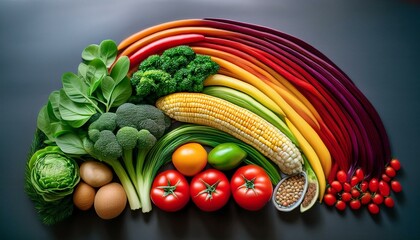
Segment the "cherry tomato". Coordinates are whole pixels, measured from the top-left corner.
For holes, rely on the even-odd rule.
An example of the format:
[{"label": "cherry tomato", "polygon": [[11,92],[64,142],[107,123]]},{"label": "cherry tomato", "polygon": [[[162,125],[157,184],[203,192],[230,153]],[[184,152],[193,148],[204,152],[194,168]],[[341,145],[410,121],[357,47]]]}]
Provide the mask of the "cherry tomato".
[{"label": "cherry tomato", "polygon": [[342,186],[340,182],[338,181],[332,181],[334,182],[330,182],[332,183],[330,184],[332,188],[336,190],[336,192],[340,192],[342,190]]},{"label": "cherry tomato", "polygon": [[345,171],[341,170],[337,172],[336,176],[337,180],[341,183],[343,183],[347,181],[347,175]]},{"label": "cherry tomato", "polygon": [[335,196],[333,194],[329,193],[328,193],[324,195],[324,200],[325,204],[327,204],[329,206],[333,206],[336,202],[337,201]]},{"label": "cherry tomato", "polygon": [[236,170],[231,179],[231,185],[232,195],[236,203],[241,207],[248,210],[253,211],[259,210],[267,204],[271,198],[273,190],[273,186],[270,179],[268,175],[263,168],[256,165],[246,165]]},{"label": "cherry tomato", "polygon": [[380,210],[378,205],[374,203],[370,203],[368,206],[368,209],[370,213],[375,215],[379,213]]},{"label": "cherry tomato", "polygon": [[365,192],[361,197],[360,200],[363,205],[364,205],[368,204],[371,200],[371,194],[369,192]]},{"label": "cherry tomato", "polygon": [[173,212],[177,211],[181,209],[188,203],[190,196],[188,183],[186,179],[182,174],[175,170],[167,170],[162,172],[156,176],[153,182],[150,196],[153,203],[159,208],[165,211]]},{"label": "cherry tomato", "polygon": [[360,195],[361,194],[359,190],[355,188],[354,187],[351,191],[351,196],[354,198],[358,198]]},{"label": "cherry tomato", "polygon": [[390,208],[394,207],[394,200],[390,197],[386,197],[384,200],[384,205]]},{"label": "cherry tomato", "polygon": [[374,193],[375,192],[378,190],[378,180],[376,178],[372,178],[369,183],[369,188],[370,192]]},{"label": "cherry tomato", "polygon": [[175,150],[172,155],[172,162],[175,168],[181,173],[186,176],[193,176],[203,170],[207,163],[207,152],[204,147],[200,144],[196,143],[186,143]]},{"label": "cherry tomato", "polygon": [[360,181],[358,177],[357,176],[353,176],[351,179],[350,184],[352,187],[356,186]]},{"label": "cherry tomato", "polygon": [[355,173],[355,176],[358,178],[359,182],[363,181],[364,179],[364,173],[362,169],[360,168],[358,168]]},{"label": "cherry tomato", "polygon": [[380,194],[376,193],[378,194],[374,194],[372,197],[372,202],[378,205],[382,204],[384,199],[384,197]]},{"label": "cherry tomato", "polygon": [[344,201],[340,200],[338,200],[335,205],[336,208],[341,211],[344,211],[346,207],[346,203]]},{"label": "cherry tomato", "polygon": [[350,184],[351,183],[346,182],[344,183],[343,184],[343,191],[346,192],[350,192],[352,188]]},{"label": "cherry tomato", "polygon": [[356,199],[353,199],[349,204],[351,209],[356,210],[360,208],[361,207],[361,203],[360,200]]},{"label": "cherry tomato", "polygon": [[327,188],[326,193],[329,193],[334,195],[337,194],[337,191],[333,188],[331,186]]},{"label": "cherry tomato", "polygon": [[385,182],[389,182],[391,179],[387,174],[383,173],[381,177],[383,181],[384,180]]},{"label": "cherry tomato", "polygon": [[389,184],[385,181],[381,180],[379,183],[378,188],[379,188],[379,192],[385,197],[390,195],[390,189]]},{"label": "cherry tomato", "polygon": [[390,166],[389,166],[385,168],[385,174],[391,178],[395,177],[396,175],[396,171]]},{"label": "cherry tomato", "polygon": [[362,192],[366,192],[368,190],[369,184],[368,182],[364,180],[364,182],[363,180],[360,184],[360,191]]},{"label": "cherry tomato", "polygon": [[399,160],[394,158],[394,160],[393,158],[390,162],[390,166],[396,171],[400,170],[401,166],[401,165]]},{"label": "cherry tomato", "polygon": [[190,186],[190,192],[193,203],[200,209],[207,212],[214,211],[221,209],[228,201],[230,197],[231,193],[229,181],[223,172],[216,169],[207,169],[195,175],[191,181]]},{"label": "cherry tomato", "polygon": [[402,187],[399,181],[396,180],[392,180],[394,181],[391,181],[391,187],[392,191],[393,191],[397,193],[402,191]]},{"label": "cherry tomato", "polygon": [[341,195],[341,200],[343,200],[345,202],[349,202],[351,200],[352,196],[351,194],[347,192],[343,192]]}]

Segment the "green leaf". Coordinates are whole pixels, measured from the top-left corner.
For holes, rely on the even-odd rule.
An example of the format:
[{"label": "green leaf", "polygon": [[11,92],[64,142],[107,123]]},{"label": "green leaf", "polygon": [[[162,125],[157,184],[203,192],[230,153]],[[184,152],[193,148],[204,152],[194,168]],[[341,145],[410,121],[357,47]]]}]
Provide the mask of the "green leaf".
[{"label": "green leaf", "polygon": [[116,58],[118,50],[117,47],[116,43],[112,40],[105,40],[101,42],[99,46],[99,55],[100,57],[104,62],[108,69],[111,65],[112,65]]},{"label": "green leaf", "polygon": [[124,57],[119,58],[115,65],[113,67],[111,71],[110,75],[114,80],[116,83],[117,84],[121,81],[126,77],[129,70],[130,62],[128,57],[126,56],[122,56]]},{"label": "green leaf", "polygon": [[112,94],[111,98],[110,107],[116,107],[126,102],[130,97],[132,93],[132,88],[130,80],[128,77],[125,77],[115,88]]},{"label": "green leaf", "polygon": [[99,46],[95,44],[91,44],[93,45],[90,45],[84,49],[81,55],[82,59],[86,61],[91,61],[96,58],[100,56]]},{"label": "green leaf", "polygon": [[89,94],[92,95],[92,94],[97,88],[100,84],[102,80],[108,73],[107,68],[103,62],[103,61],[97,58],[93,60],[88,64],[87,75],[88,76],[86,79],[89,86]]},{"label": "green leaf", "polygon": [[39,112],[37,118],[37,128],[41,130],[48,138],[50,140],[54,140],[53,134],[53,130],[51,128],[51,120],[49,116],[48,110],[48,106],[47,104],[43,106]]},{"label": "green leaf", "polygon": [[56,142],[58,147],[65,153],[69,154],[82,155],[87,154],[83,146],[83,142],[81,136],[74,132],[68,132],[66,133],[61,135],[56,138]]},{"label": "green leaf", "polygon": [[76,75],[74,73],[68,72],[63,74],[62,79],[63,89],[69,98],[73,101],[77,103],[90,103],[88,93],[88,87],[84,81]]},{"label": "green leaf", "polygon": [[108,104],[109,100],[110,101],[112,94],[113,91],[115,86],[115,81],[110,76],[106,76],[102,81],[101,83],[101,87],[102,95]]},{"label": "green leaf", "polygon": [[53,118],[53,116],[56,120],[60,120],[61,118],[59,111],[59,91],[57,90],[52,92],[51,92],[48,98],[48,109],[50,117]]},{"label": "green leaf", "polygon": [[95,108],[89,104],[73,102],[67,95],[63,89],[60,92],[60,100],[59,109],[62,120],[66,121],[70,126],[74,128],[78,128],[84,125],[88,121],[91,116],[97,112]]}]

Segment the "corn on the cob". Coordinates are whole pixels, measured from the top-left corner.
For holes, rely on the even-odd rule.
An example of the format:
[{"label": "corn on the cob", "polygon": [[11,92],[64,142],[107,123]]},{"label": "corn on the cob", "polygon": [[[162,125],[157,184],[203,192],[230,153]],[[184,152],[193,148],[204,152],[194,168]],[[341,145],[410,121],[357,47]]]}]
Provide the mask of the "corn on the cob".
[{"label": "corn on the cob", "polygon": [[157,107],[170,117],[178,121],[210,126],[228,133],[254,147],[264,155],[278,165],[282,172],[289,175],[302,171],[303,159],[299,150],[281,131],[262,118],[248,110],[240,107],[225,100],[215,97],[200,93],[174,93],[161,98],[156,103]]}]

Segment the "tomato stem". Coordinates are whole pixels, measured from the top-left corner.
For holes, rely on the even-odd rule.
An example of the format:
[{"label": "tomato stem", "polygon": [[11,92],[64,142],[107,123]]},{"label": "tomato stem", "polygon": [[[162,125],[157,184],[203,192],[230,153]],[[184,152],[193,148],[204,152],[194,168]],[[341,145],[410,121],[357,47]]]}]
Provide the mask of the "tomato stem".
[{"label": "tomato stem", "polygon": [[180,181],[179,179],[175,185],[171,185],[170,181],[168,178],[167,181],[168,185],[166,186],[160,186],[156,187],[159,189],[163,189],[164,193],[163,192],[163,197],[168,197],[166,196],[172,195],[176,198],[178,198],[178,197],[175,192],[176,189],[178,184],[180,183]]},{"label": "tomato stem", "polygon": [[209,184],[202,179],[200,177],[200,181],[204,184],[206,188],[199,192],[195,197],[196,197],[202,194],[207,194],[206,199],[206,200],[214,198],[213,197],[213,193],[215,193],[218,185],[220,183],[220,179],[215,183],[212,185]]}]

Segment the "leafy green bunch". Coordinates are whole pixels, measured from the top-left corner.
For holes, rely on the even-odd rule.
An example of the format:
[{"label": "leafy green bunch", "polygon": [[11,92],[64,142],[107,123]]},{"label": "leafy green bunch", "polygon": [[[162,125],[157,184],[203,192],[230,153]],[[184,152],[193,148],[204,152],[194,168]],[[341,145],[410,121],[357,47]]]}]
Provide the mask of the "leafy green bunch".
[{"label": "leafy green bunch", "polygon": [[38,115],[37,126],[47,137],[49,142],[57,144],[64,152],[72,154],[83,154],[82,139],[83,133],[79,130],[96,114],[101,114],[109,111],[113,108],[125,103],[130,97],[132,93],[132,89],[129,77],[127,77],[130,63],[128,57],[122,57],[115,61],[117,56],[117,46],[115,42],[111,40],[104,40],[98,45],[94,44],[90,45],[84,49],[81,55],[83,61],[79,64],[77,73],[67,72],[62,75],[62,88],[52,92],[49,96],[47,104],[43,106]]}]

